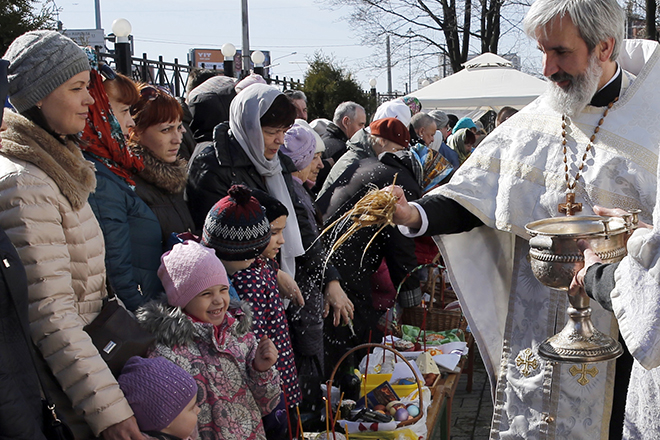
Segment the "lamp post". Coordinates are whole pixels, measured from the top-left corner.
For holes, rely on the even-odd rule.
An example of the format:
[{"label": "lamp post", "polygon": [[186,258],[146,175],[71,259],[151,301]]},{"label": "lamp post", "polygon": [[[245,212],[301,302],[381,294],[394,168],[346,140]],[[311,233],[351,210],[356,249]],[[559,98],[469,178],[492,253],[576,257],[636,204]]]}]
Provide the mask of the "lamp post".
[{"label": "lamp post", "polygon": [[370,78],[369,84],[371,88],[371,95],[375,100],[376,96],[376,88],[377,82],[376,78],[372,78],[371,80]]},{"label": "lamp post", "polygon": [[224,71],[224,75],[230,77],[234,77],[234,57],[236,53],[236,47],[231,43],[225,43],[221,49],[224,59],[224,65],[223,63]]},{"label": "lamp post", "polygon": [[264,66],[265,56],[262,51],[256,50],[254,51],[253,51],[251,55],[251,59],[254,65],[254,73],[259,75],[264,76]]},{"label": "lamp post", "polygon": [[115,60],[118,72],[130,77],[131,75],[131,67],[132,63],[129,36],[132,30],[132,27],[129,21],[123,18],[120,18],[113,21],[111,28],[115,36],[115,52],[116,58]]}]

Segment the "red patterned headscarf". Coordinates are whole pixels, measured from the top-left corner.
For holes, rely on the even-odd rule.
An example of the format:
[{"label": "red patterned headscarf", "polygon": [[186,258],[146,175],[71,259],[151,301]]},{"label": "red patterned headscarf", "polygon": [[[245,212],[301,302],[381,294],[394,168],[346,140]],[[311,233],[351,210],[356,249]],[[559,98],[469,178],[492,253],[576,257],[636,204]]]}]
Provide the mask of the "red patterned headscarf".
[{"label": "red patterned headscarf", "polygon": [[131,176],[144,169],[143,158],[132,152],[126,145],[124,136],[117,120],[110,109],[109,100],[104,88],[102,77],[95,68],[90,70],[90,85],[89,92],[96,102],[90,107],[86,126],[83,132],[81,149],[89,153],[103,163],[115,174],[121,177],[131,186],[136,186]]}]

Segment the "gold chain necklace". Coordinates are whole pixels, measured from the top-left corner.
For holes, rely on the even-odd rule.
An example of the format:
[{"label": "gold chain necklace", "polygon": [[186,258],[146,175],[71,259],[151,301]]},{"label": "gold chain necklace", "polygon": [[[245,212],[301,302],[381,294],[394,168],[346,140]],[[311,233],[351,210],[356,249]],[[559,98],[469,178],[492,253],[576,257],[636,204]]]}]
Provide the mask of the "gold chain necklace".
[{"label": "gold chain necklace", "polygon": [[566,116],[562,114],[562,139],[563,157],[566,185],[567,187],[566,202],[558,204],[558,212],[564,213],[568,216],[572,216],[576,212],[582,211],[582,203],[575,203],[575,189],[577,182],[584,167],[588,152],[593,148],[593,143],[600,128],[613,105],[618,101],[618,97],[609,103],[598,123],[594,130],[594,132],[590,138],[583,155],[576,174],[571,183],[567,158],[567,149],[566,128],[569,122]]}]

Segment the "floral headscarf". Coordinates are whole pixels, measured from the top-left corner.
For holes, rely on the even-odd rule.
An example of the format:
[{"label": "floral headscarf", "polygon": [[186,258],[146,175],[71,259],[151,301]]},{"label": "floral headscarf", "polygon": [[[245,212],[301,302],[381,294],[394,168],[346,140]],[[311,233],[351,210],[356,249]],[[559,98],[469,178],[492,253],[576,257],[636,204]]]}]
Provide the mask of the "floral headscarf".
[{"label": "floral headscarf", "polygon": [[96,102],[89,109],[87,123],[82,135],[81,149],[87,152],[104,164],[115,174],[124,179],[133,188],[135,184],[131,176],[144,169],[143,158],[135,154],[126,146],[125,139],[118,121],[110,109],[109,99],[103,85],[103,78],[99,73],[95,53],[86,48],[91,67],[89,92]]},{"label": "floral headscarf", "polygon": [[412,117],[413,116],[420,112],[422,108],[422,105],[418,98],[409,96],[405,96],[405,97],[400,98],[410,109]]}]

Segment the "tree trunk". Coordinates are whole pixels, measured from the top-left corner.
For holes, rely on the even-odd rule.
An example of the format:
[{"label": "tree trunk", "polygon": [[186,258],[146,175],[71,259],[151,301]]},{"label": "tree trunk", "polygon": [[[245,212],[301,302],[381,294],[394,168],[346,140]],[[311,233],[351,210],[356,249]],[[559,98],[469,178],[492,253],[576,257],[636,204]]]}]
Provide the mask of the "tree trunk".
[{"label": "tree trunk", "polygon": [[657,7],[656,0],[646,0],[646,39],[657,41],[658,40],[656,26],[655,22],[656,14]]},{"label": "tree trunk", "polygon": [[461,54],[461,58],[460,63],[463,64],[467,59],[469,52],[470,22],[471,24],[471,11],[472,5],[471,0],[465,0],[465,12],[464,16],[463,37],[463,42]]},{"label": "tree trunk", "polygon": [[[461,52],[458,26],[456,12],[456,4],[455,0],[450,0],[451,4],[445,0],[441,0],[443,10],[445,25],[443,31],[447,47],[447,51],[452,69],[454,73],[462,69]],[[466,38],[466,34],[464,33],[464,39]]]}]

